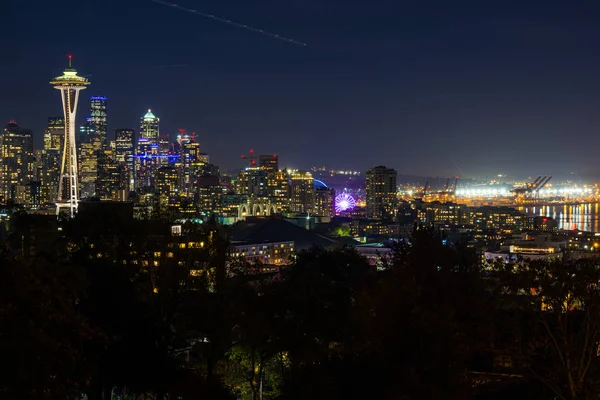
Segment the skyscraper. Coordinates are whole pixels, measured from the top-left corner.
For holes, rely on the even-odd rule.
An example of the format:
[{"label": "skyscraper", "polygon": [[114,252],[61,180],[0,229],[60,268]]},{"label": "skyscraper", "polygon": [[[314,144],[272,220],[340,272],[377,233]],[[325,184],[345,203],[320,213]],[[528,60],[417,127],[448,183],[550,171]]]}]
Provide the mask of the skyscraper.
[{"label": "skyscraper", "polygon": [[90,99],[90,117],[89,119],[93,127],[96,137],[95,139],[98,143],[99,148],[96,150],[101,150],[106,147],[107,139],[107,98],[102,96],[92,96]]},{"label": "skyscraper", "polygon": [[24,205],[24,199],[20,198],[16,194],[24,192],[18,188],[23,187],[29,183],[33,177],[34,160],[33,153],[33,136],[31,131],[20,128],[13,120],[0,132],[0,196],[5,202],[10,200]]},{"label": "skyscraper", "polygon": [[273,172],[278,171],[279,167],[278,164],[278,159],[277,155],[260,155],[259,158],[259,164],[262,169],[269,172]]},{"label": "skyscraper", "polygon": [[57,214],[60,213],[60,208],[69,208],[71,217],[77,212],[79,196],[78,179],[78,171],[75,124],[76,113],[79,96],[79,92],[87,87],[90,83],[87,79],[78,76],[76,71],[71,67],[71,56],[69,56],[69,67],[64,71],[62,76],[56,77],[51,83],[56,89],[60,90],[62,100],[65,123],[65,131],[59,184],[58,199],[56,206]]},{"label": "skyscraper", "polygon": [[156,171],[160,165],[159,158],[159,139],[160,135],[159,128],[159,119],[149,110],[140,120],[140,130],[136,152],[136,163],[135,167],[136,175],[136,187],[152,186],[154,181],[154,176]]},{"label": "skyscraper", "polygon": [[140,125],[139,146],[143,148],[146,146],[151,146],[155,145],[158,146],[160,137],[159,124],[160,120],[152,112],[149,108],[148,111],[145,115],[141,117],[140,121]]},{"label": "skyscraper", "polygon": [[334,202],[335,196],[335,190],[325,187],[321,187],[315,190],[315,213],[320,216],[329,217],[335,216]]},{"label": "skyscraper", "polygon": [[65,124],[63,117],[49,117],[46,131],[44,133],[44,150],[52,150],[61,151],[64,136]]},{"label": "skyscraper", "polygon": [[248,177],[247,186],[248,190],[247,194],[253,198],[268,198],[268,188],[267,171],[266,171],[259,167],[247,167],[246,170]]},{"label": "skyscraper", "polygon": [[121,187],[125,184],[121,180],[121,172],[120,167],[115,160],[113,152],[111,150],[105,149],[97,152],[98,168],[96,186],[96,196],[103,200],[112,200],[116,201],[121,200]]},{"label": "skyscraper", "polygon": [[177,168],[169,166],[164,166],[159,168],[156,172],[156,188],[160,194],[166,196],[170,200],[178,196],[179,177]]},{"label": "skyscraper", "polygon": [[89,139],[80,143],[78,155],[79,167],[80,196],[83,198],[91,197],[95,195],[96,191],[96,183],[98,176],[98,158],[96,142],[90,141]]},{"label": "skyscraper", "polygon": [[102,152],[107,149],[107,98],[102,96],[92,96],[90,99],[90,116],[86,119],[86,123],[80,128],[79,153],[79,180],[81,193],[80,197],[90,197],[96,195],[96,186],[98,179],[98,158],[102,156]]},{"label": "skyscraper", "polygon": [[90,138],[95,134],[95,128],[93,123],[91,119],[91,117],[87,117],[85,123],[79,127],[79,137],[77,138],[77,142],[80,143],[86,142],[90,142]]},{"label": "skyscraper", "polygon": [[368,170],[366,174],[366,209],[367,217],[376,219],[387,218],[392,218],[396,215],[397,197],[397,172],[393,169],[388,168],[384,166],[378,166]]},{"label": "skyscraper", "polygon": [[282,170],[274,172],[268,172],[267,179],[269,201],[276,206],[278,212],[288,211],[290,207],[290,197],[289,176],[285,170]]},{"label": "skyscraper", "polygon": [[65,124],[64,117],[49,117],[47,128],[44,133],[44,148],[41,153],[41,174],[39,178],[41,182],[41,203],[53,204],[57,202],[60,175],[61,161],[61,155],[64,146]]},{"label": "skyscraper", "polygon": [[315,198],[314,180],[311,173],[306,171],[298,171],[291,174],[291,185],[290,190],[291,196],[291,211],[298,213],[308,213],[310,214],[314,212]]},{"label": "skyscraper", "polygon": [[117,129],[115,132],[115,160],[122,169],[127,181],[124,189],[128,191],[134,191],[134,185],[135,173],[134,166],[135,140],[135,129]]}]

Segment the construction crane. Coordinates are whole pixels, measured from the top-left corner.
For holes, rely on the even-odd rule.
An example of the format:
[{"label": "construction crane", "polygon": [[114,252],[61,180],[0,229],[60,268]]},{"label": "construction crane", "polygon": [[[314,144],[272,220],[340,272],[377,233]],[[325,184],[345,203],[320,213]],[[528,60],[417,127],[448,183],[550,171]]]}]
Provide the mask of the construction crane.
[{"label": "construction crane", "polygon": [[511,190],[511,192],[515,193],[517,195],[523,195],[531,193],[533,193],[540,188],[541,183],[545,181],[547,178],[547,176],[537,176],[539,177],[532,182],[528,183],[526,183],[525,187],[516,188]]},{"label": "construction crane", "polygon": [[546,179],[547,180],[542,180],[538,185],[536,188],[536,191],[538,191],[542,189],[552,178],[552,176],[551,176]]},{"label": "construction crane", "polygon": [[249,150],[249,155],[242,155],[241,158],[245,160],[249,160],[249,166],[251,167],[255,167],[256,165],[256,157],[254,154],[254,150],[252,149]]},{"label": "construction crane", "polygon": [[538,176],[538,178],[533,182],[526,185],[529,187],[536,187],[536,186],[540,181],[542,178],[542,176]]}]

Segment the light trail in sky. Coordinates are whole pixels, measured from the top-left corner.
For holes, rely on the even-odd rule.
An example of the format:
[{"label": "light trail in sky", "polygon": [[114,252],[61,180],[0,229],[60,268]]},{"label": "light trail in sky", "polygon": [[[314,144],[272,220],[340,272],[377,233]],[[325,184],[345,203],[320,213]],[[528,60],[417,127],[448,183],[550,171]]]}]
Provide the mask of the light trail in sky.
[{"label": "light trail in sky", "polygon": [[167,65],[162,65],[154,66],[153,68],[157,69],[170,68],[176,68],[187,67],[192,66],[189,64],[165,64]]},{"label": "light trail in sky", "polygon": [[150,0],[152,2],[166,6],[197,15],[206,18],[211,19],[215,21],[220,22],[234,26],[267,36],[276,39],[300,46],[304,47],[308,45],[307,44],[290,38],[273,33],[267,31],[230,20],[210,14],[191,9],[172,3],[160,0]]}]

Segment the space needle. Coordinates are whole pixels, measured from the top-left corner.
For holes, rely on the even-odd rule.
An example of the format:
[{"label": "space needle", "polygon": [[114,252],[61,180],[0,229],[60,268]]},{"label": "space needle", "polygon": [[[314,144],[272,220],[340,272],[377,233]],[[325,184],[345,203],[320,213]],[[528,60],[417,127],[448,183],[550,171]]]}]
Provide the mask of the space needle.
[{"label": "space needle", "polygon": [[69,54],[69,64],[68,68],[64,70],[63,75],[55,78],[50,83],[56,89],[60,90],[62,100],[65,123],[65,130],[60,177],[56,208],[57,215],[59,215],[62,208],[69,208],[71,218],[75,215],[77,211],[79,198],[78,177],[78,169],[76,143],[75,128],[77,106],[79,97],[79,92],[84,89],[91,83],[86,78],[78,76],[76,71],[72,67],[72,56]]}]

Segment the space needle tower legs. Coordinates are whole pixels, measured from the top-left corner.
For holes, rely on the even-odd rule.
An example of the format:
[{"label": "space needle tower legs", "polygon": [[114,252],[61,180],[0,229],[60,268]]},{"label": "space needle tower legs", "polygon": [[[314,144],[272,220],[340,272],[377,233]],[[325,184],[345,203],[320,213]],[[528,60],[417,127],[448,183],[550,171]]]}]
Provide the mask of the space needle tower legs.
[{"label": "space needle tower legs", "polygon": [[58,216],[63,208],[68,208],[72,218],[77,212],[79,197],[77,152],[76,145],[76,132],[75,128],[76,114],[80,91],[86,88],[90,83],[86,78],[78,76],[76,71],[72,67],[72,59],[69,55],[69,67],[64,71],[62,76],[56,77],[51,83],[56,89],[60,90],[62,100],[65,123],[65,133],[63,143],[61,168],[58,195],[57,197],[56,212]]}]

